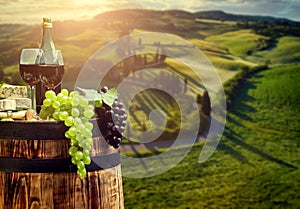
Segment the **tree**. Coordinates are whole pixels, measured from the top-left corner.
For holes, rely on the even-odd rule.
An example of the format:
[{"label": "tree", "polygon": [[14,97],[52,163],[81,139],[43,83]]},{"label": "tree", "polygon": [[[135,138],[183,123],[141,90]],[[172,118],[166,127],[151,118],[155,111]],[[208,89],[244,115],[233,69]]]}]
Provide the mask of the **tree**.
[{"label": "tree", "polygon": [[202,105],[201,110],[206,116],[210,116],[211,112],[211,104],[209,96],[207,91],[206,90],[203,94],[202,101]]},{"label": "tree", "polygon": [[202,98],[200,94],[197,94],[197,96],[196,100],[197,104],[201,104],[202,102]]},{"label": "tree", "polygon": [[144,54],[144,58],[143,56],[144,61],[144,65],[147,65],[147,54]]},{"label": "tree", "polygon": [[142,39],[140,37],[138,40],[138,45],[141,50],[142,47]]}]

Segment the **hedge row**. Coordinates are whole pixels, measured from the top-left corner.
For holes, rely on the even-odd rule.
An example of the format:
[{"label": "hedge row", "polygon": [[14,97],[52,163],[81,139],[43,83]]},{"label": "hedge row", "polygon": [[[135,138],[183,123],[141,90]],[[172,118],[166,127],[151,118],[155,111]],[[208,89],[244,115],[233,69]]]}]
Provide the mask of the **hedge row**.
[{"label": "hedge row", "polygon": [[223,87],[225,92],[227,105],[228,109],[230,109],[230,108],[236,94],[237,95],[238,94],[241,87],[245,84],[246,80],[254,74],[262,71],[268,69],[268,65],[258,65],[260,66],[251,67],[251,68],[247,66],[243,67],[237,75],[231,79],[224,83]]}]

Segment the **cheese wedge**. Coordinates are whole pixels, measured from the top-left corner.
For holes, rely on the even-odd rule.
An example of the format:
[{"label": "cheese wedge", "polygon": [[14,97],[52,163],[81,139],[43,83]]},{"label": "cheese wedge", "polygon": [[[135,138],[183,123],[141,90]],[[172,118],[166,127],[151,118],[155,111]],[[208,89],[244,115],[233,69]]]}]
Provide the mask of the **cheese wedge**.
[{"label": "cheese wedge", "polygon": [[6,112],[0,112],[0,119],[2,118],[6,118],[21,119],[25,119],[26,110],[21,110],[23,111],[13,112],[10,111]]},{"label": "cheese wedge", "polygon": [[16,101],[16,108],[19,109],[31,109],[32,107],[31,108],[32,104],[31,99],[27,98],[9,98]]},{"label": "cheese wedge", "polygon": [[0,98],[26,98],[28,97],[27,88],[26,86],[21,86],[5,84],[2,84],[0,87]]},{"label": "cheese wedge", "polygon": [[16,110],[16,100],[12,99],[1,99],[0,102],[0,110]]}]

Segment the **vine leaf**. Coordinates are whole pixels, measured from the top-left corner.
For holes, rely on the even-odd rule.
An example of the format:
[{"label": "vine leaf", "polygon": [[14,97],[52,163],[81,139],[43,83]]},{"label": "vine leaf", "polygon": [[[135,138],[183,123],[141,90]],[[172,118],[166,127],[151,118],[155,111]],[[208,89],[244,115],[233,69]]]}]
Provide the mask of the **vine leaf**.
[{"label": "vine leaf", "polygon": [[109,89],[106,93],[102,94],[101,94],[103,102],[110,106],[112,106],[113,103],[117,95],[117,90],[114,88]]},{"label": "vine leaf", "polygon": [[107,105],[112,106],[113,103],[117,95],[117,90],[114,88],[109,89],[106,93],[102,93],[102,94],[97,92],[97,90],[91,89],[86,89],[78,87],[75,89],[84,94],[85,98],[89,101],[94,101],[94,102],[98,101],[102,101],[107,104]]}]

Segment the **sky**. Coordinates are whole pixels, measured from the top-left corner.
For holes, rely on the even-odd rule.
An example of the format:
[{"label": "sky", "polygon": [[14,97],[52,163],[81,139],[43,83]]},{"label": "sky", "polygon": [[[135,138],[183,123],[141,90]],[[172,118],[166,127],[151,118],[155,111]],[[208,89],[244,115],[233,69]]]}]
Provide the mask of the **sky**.
[{"label": "sky", "polygon": [[240,14],[257,15],[281,17],[289,18],[290,19],[300,21],[300,0],[157,0],[76,0],[0,0],[0,23],[21,23],[34,24],[41,23],[43,17],[49,17],[55,20],[78,19],[89,19],[100,13],[112,10],[129,8],[152,9],[161,10],[176,9],[180,9],[192,12],[212,10],[222,10],[229,13]]}]

